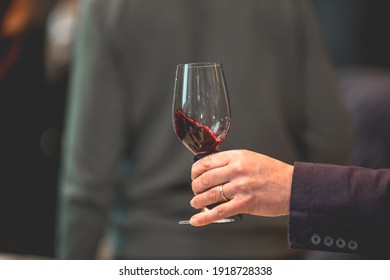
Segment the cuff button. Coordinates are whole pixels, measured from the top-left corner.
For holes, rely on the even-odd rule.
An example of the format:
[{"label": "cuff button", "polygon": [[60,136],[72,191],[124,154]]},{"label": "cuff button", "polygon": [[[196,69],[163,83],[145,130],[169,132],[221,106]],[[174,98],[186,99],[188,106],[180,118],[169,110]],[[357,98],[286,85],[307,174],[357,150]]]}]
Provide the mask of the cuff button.
[{"label": "cuff button", "polygon": [[348,248],[351,250],[356,250],[358,247],[358,243],[356,241],[352,240],[348,242]]},{"label": "cuff button", "polygon": [[312,244],[317,245],[319,245],[321,242],[321,238],[318,234],[314,234],[311,236],[311,240]]},{"label": "cuff button", "polygon": [[336,246],[341,249],[345,247],[346,245],[346,241],[343,239],[340,238],[336,240]]},{"label": "cuff button", "polygon": [[328,247],[331,247],[334,243],[334,239],[332,237],[328,236],[327,235],[324,239],[324,245]]}]

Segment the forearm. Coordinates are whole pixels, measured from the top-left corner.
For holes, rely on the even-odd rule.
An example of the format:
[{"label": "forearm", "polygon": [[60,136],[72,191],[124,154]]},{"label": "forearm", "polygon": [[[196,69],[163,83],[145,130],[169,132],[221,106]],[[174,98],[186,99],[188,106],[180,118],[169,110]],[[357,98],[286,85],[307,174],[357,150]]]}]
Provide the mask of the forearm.
[{"label": "forearm", "polygon": [[390,233],[390,222],[388,218],[390,213],[390,199],[389,194],[390,190],[390,170],[380,170],[376,171],[355,167],[346,167],[321,164],[295,163],[290,206],[289,243],[292,248],[333,251],[355,253],[376,253],[390,250],[390,243],[388,237]]}]

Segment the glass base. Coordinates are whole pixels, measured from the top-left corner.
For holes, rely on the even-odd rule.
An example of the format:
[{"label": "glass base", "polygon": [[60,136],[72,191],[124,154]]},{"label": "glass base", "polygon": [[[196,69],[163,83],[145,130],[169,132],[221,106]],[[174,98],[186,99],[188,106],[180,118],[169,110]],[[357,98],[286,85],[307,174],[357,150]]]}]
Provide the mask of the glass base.
[{"label": "glass base", "polygon": [[[223,219],[212,222],[214,223],[228,223],[236,221],[232,218],[225,218],[227,219]],[[183,220],[178,222],[180,223],[178,224],[190,224],[190,221],[188,220]]]},{"label": "glass base", "polygon": [[[233,219],[235,218],[224,218],[226,219],[222,219],[212,222],[213,223],[228,223],[236,221]],[[178,222],[180,223],[178,224],[190,224],[190,221],[188,220],[183,220]],[[211,210],[206,207],[202,208],[201,212],[206,212]]]}]

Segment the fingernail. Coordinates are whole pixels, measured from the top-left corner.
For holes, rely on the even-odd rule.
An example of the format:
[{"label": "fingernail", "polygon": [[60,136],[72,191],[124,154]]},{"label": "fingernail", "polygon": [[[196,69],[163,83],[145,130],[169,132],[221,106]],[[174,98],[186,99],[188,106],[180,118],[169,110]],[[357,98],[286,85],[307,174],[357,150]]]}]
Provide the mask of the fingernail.
[{"label": "fingernail", "polygon": [[191,207],[195,208],[193,202],[194,199],[193,198],[190,202]]}]

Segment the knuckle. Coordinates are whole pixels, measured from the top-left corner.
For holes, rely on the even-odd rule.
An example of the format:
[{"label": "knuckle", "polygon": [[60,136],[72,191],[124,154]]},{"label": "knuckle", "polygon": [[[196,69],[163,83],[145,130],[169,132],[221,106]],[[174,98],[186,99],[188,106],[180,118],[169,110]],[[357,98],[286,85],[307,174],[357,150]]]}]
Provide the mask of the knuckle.
[{"label": "knuckle", "polygon": [[245,170],[244,167],[243,163],[240,161],[239,160],[235,161],[235,162],[231,164],[230,169],[231,167],[231,172],[235,173],[240,174]]},{"label": "knuckle", "polygon": [[225,218],[225,215],[226,211],[224,206],[222,205],[221,205],[216,209],[217,211],[216,213],[220,220],[221,219]]},{"label": "knuckle", "polygon": [[[213,191],[209,191],[208,196],[208,200],[212,202],[215,202],[219,200],[219,196],[218,194],[217,196],[217,192]],[[219,195],[219,191],[218,193]]]},{"label": "knuckle", "polygon": [[235,189],[237,193],[244,193],[248,192],[249,189],[249,185],[246,179],[244,178],[240,178],[235,181]]},{"label": "knuckle", "polygon": [[200,178],[200,180],[201,184],[205,186],[209,186],[210,180],[210,175],[208,173],[204,173]]},{"label": "knuckle", "polygon": [[196,184],[196,181],[192,181],[191,185],[193,193],[196,194],[198,193],[198,188]]},{"label": "knuckle", "polygon": [[209,169],[211,168],[214,156],[215,155],[211,154],[207,156],[202,159],[202,163],[205,169]]}]

